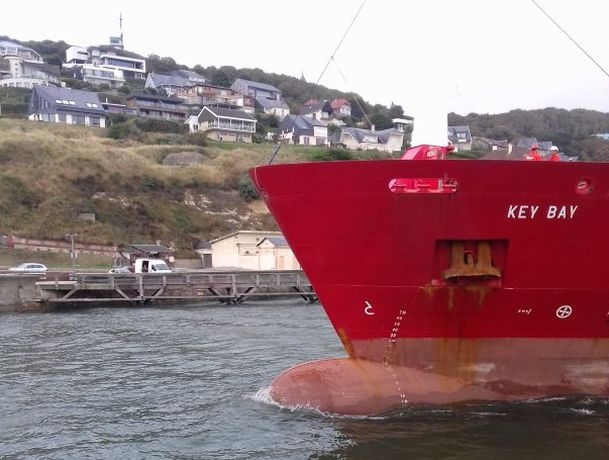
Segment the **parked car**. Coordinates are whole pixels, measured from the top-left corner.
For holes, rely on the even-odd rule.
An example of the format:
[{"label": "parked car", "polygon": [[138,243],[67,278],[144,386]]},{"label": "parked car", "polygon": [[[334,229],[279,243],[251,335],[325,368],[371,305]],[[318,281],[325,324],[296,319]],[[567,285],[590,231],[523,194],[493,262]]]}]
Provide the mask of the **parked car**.
[{"label": "parked car", "polygon": [[26,262],[9,268],[8,270],[12,272],[31,273],[44,273],[49,269],[44,264],[32,262]]},{"label": "parked car", "polygon": [[111,273],[134,273],[134,268],[131,266],[124,266],[120,267],[113,268],[108,272]]},{"label": "parked car", "polygon": [[135,273],[172,273],[172,271],[165,261],[166,260],[159,259],[137,258],[135,261]]}]

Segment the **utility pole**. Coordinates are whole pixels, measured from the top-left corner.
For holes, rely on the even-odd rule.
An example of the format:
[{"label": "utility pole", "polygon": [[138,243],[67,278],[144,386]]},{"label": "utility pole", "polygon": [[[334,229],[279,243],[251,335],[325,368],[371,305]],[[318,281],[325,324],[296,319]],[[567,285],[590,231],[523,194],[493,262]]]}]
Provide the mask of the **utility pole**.
[{"label": "utility pole", "polygon": [[70,239],[70,254],[72,269],[73,272],[75,272],[75,268],[76,266],[75,262],[76,258],[76,254],[74,246],[74,238],[78,236],[78,234],[74,233],[69,233],[65,235],[65,237]]}]

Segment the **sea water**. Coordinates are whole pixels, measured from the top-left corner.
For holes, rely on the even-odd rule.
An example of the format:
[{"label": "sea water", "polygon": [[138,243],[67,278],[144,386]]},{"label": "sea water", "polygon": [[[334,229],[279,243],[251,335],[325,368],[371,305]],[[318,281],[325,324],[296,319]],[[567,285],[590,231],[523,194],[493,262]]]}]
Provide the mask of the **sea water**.
[{"label": "sea water", "polygon": [[230,306],[210,303],[180,307],[114,308],[97,307],[44,314],[0,314],[0,459],[492,459],[609,459],[609,403],[601,398],[555,399],[507,404],[470,404],[453,407],[416,407],[392,417],[338,417],[307,410],[283,408],[273,404],[266,391],[273,378],[292,365],[318,358],[344,356],[344,351],[319,304],[273,301]]}]

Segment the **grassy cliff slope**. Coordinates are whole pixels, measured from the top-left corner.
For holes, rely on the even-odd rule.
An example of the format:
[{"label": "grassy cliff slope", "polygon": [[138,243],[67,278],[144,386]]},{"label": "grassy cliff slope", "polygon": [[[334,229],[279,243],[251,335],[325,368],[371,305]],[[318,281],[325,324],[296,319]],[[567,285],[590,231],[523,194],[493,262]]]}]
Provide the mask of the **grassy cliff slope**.
[{"label": "grassy cliff slope", "polygon": [[[239,191],[250,167],[267,161],[273,149],[272,144],[244,144],[207,142],[205,146],[187,145],[182,138],[178,143],[168,142],[166,136],[151,134],[143,140],[112,140],[105,135],[107,130],[0,118],[0,232],[26,237],[62,239],[67,232],[77,232],[81,242],[124,245],[161,241],[165,244],[173,243],[180,253],[188,253],[197,240],[208,240],[238,229],[276,229],[275,223],[259,200],[247,202]],[[283,147],[277,161],[303,161],[320,149],[293,146]],[[96,222],[87,222],[78,218],[81,213],[94,213]]]}]

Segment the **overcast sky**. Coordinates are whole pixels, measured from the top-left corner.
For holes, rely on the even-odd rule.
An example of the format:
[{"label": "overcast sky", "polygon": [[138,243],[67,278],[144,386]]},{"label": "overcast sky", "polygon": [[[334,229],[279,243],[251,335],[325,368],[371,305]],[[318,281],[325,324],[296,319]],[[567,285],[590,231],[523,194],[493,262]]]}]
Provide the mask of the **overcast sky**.
[{"label": "overcast sky", "polygon": [[[609,77],[529,0],[350,0],[309,0],[303,3],[284,0],[245,0],[162,3],[116,0],[95,3],[70,0],[31,0],[24,4],[13,2],[3,4],[0,20],[0,34],[22,41],[48,39],[83,46],[107,44],[110,36],[119,35],[119,15],[123,18],[122,29],[126,49],[145,56],[152,54],[172,58],[181,65],[256,67],[268,72],[305,78],[333,89],[356,92],[371,104],[400,104],[407,114],[415,114],[433,98],[440,97],[448,110],[460,113],[502,113],[512,109],[563,108],[583,108],[609,112]],[[536,0],[606,72],[609,68],[609,41],[607,37],[608,2],[597,0]],[[362,4],[361,10],[337,52],[333,54]]]}]

